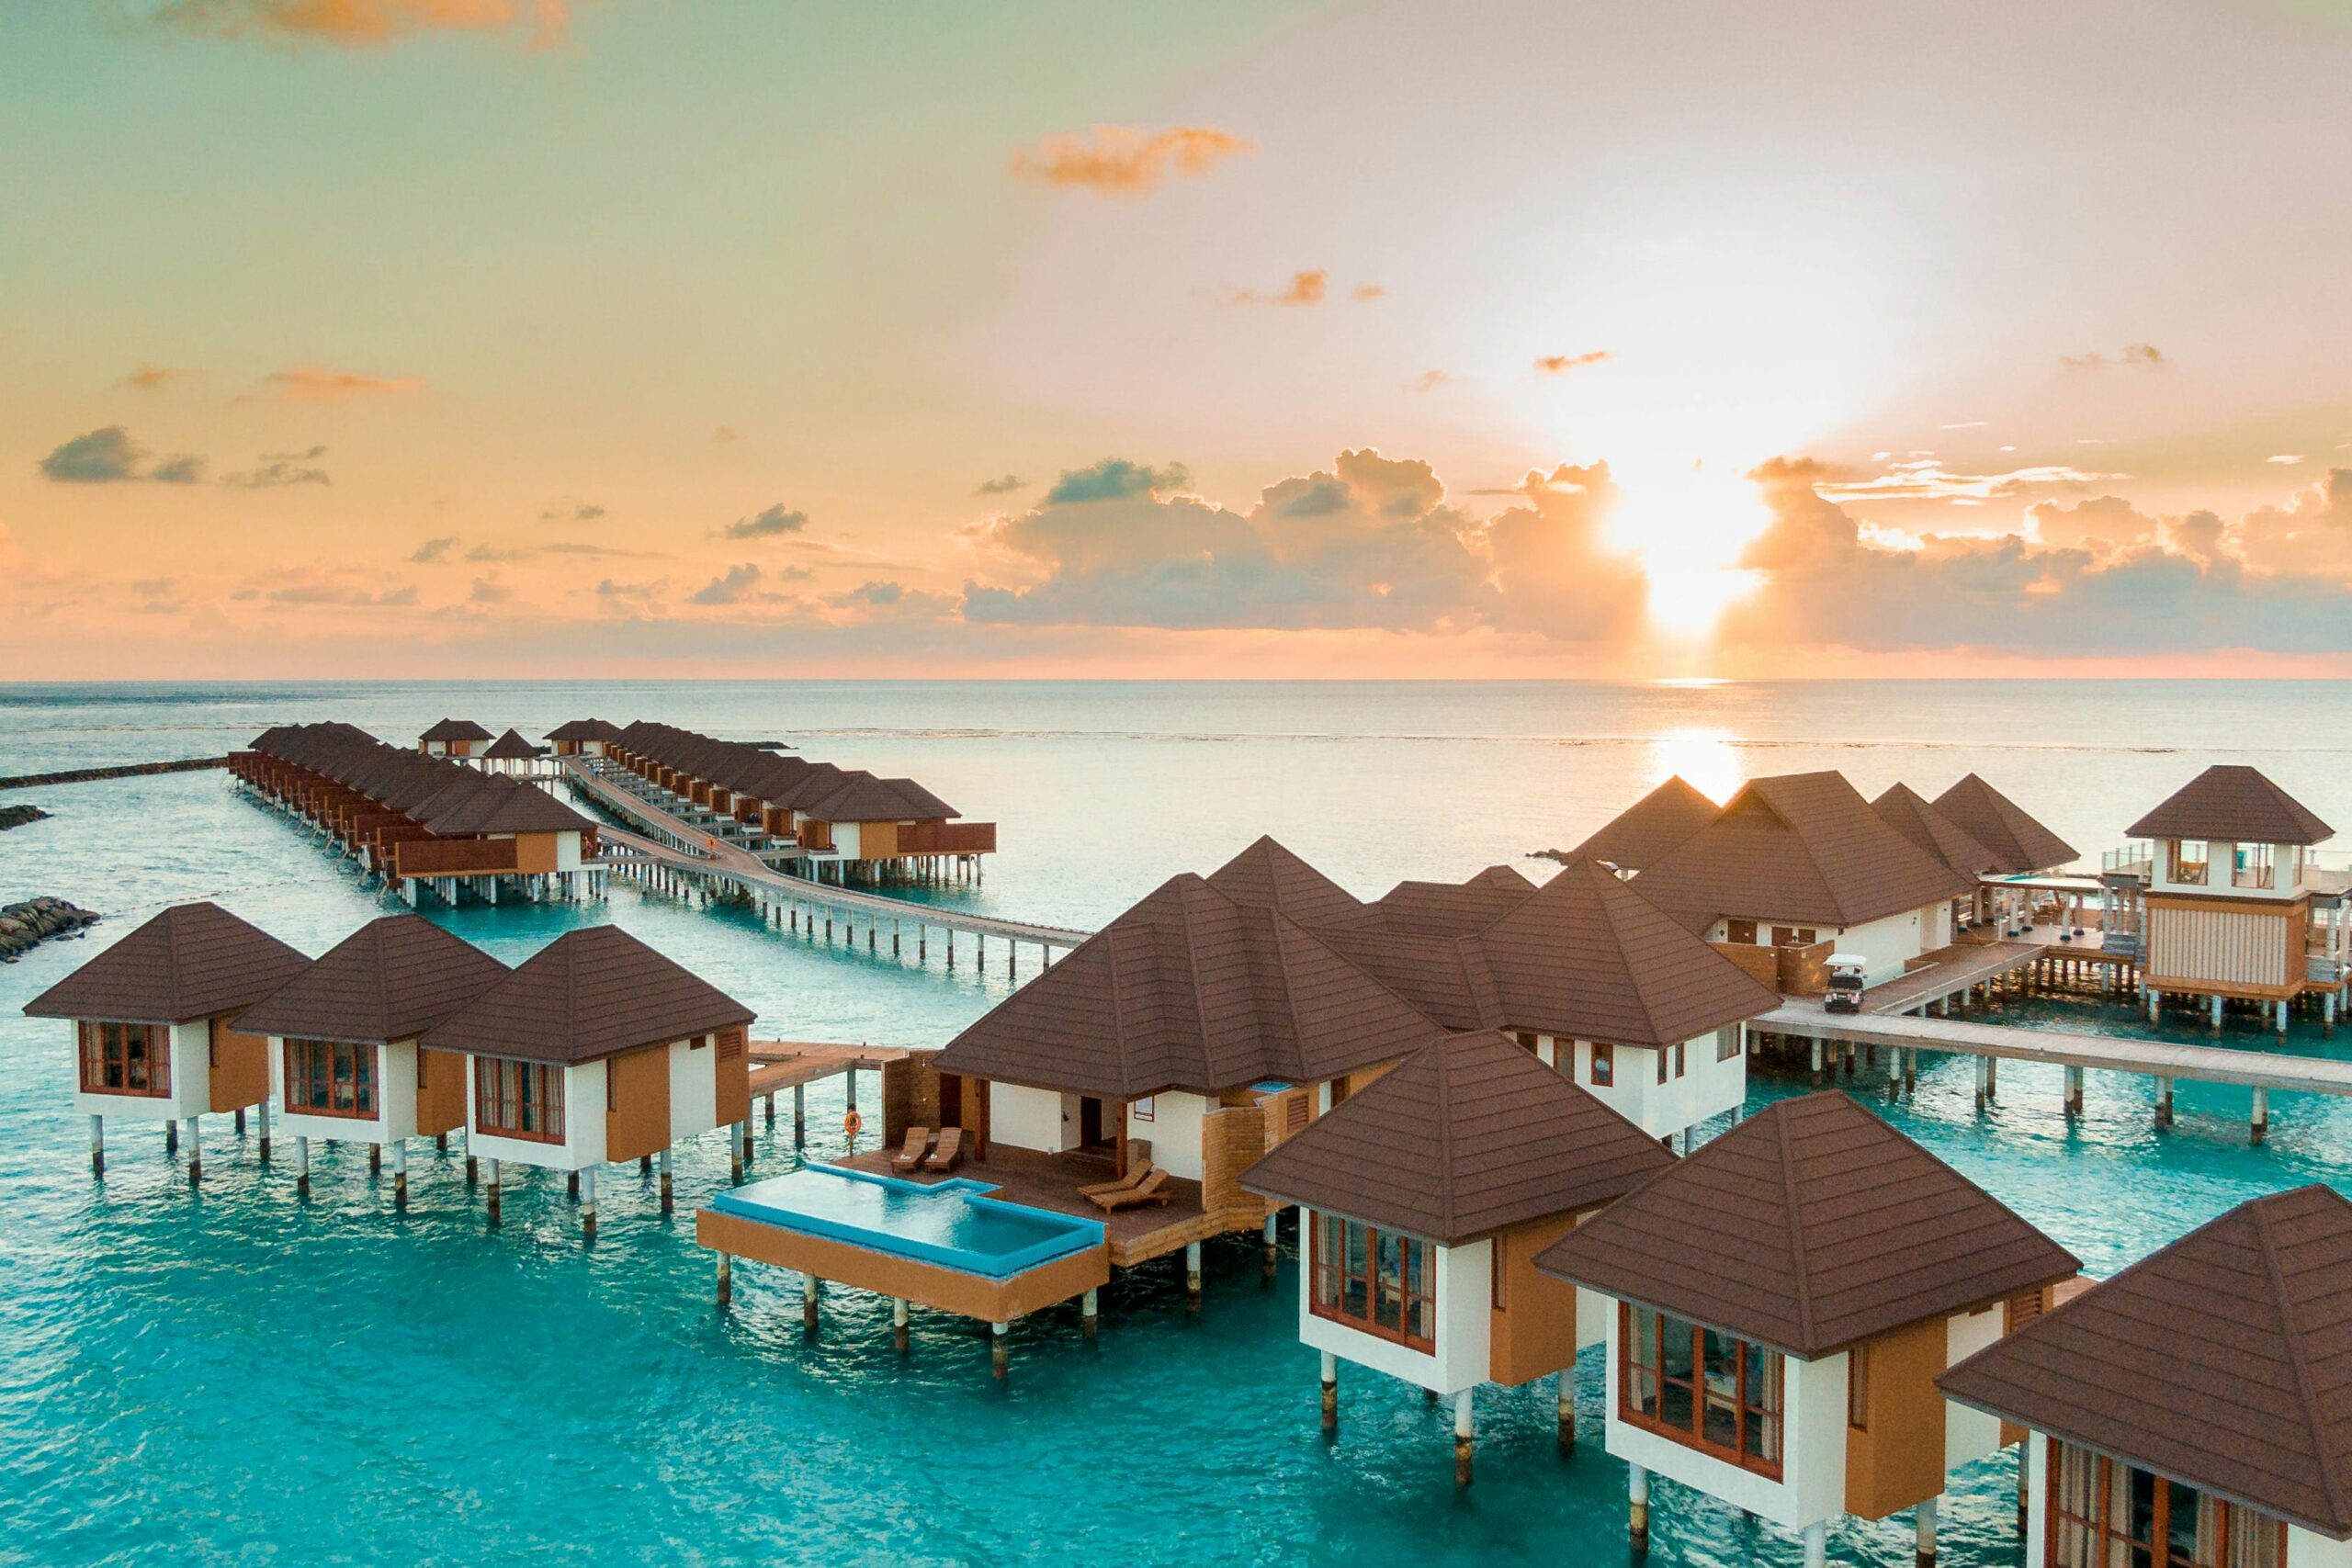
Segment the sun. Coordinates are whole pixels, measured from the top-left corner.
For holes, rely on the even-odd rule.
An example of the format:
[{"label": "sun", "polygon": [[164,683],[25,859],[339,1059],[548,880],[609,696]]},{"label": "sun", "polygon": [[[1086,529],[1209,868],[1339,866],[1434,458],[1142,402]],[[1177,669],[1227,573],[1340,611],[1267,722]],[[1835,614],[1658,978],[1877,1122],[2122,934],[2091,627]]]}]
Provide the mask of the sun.
[{"label": "sun", "polygon": [[1618,545],[1640,552],[1648,582],[1648,615],[1655,629],[1669,641],[1703,641],[1728,606],[1754,587],[1758,575],[1736,565],[1743,550],[1770,522],[1770,512],[1753,485],[1732,470],[1693,464],[1632,470],[1620,475],[1621,495],[1608,531]]}]

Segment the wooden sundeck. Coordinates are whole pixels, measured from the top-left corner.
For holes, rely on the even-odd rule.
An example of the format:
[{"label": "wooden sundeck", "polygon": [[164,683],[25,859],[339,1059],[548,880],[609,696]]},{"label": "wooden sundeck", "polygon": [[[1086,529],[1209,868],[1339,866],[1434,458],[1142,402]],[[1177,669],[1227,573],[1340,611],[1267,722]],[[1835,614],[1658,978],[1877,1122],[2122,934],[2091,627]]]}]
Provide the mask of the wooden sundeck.
[{"label": "wooden sundeck", "polygon": [[[1078,1154],[1044,1155],[1021,1149],[992,1149],[987,1161],[964,1160],[953,1176],[995,1184],[991,1195],[1008,1201],[1102,1222],[1106,1227],[1111,1263],[1115,1267],[1133,1267],[1242,1225],[1204,1209],[1200,1183],[1171,1178],[1166,1190],[1172,1195],[1165,1206],[1134,1208],[1107,1213],[1076,1191],[1080,1186],[1109,1181],[1115,1174],[1110,1159]],[[892,1149],[876,1149],[834,1162],[852,1168],[927,1183],[947,1179],[938,1172],[900,1173],[891,1170]],[[1254,1229],[1259,1221],[1251,1215],[1246,1224]]]},{"label": "wooden sundeck", "polygon": [[886,1064],[902,1060],[915,1054],[912,1048],[822,1043],[752,1041],[748,1047],[751,1059],[751,1093],[754,1098],[844,1073],[862,1071],[880,1071]]}]

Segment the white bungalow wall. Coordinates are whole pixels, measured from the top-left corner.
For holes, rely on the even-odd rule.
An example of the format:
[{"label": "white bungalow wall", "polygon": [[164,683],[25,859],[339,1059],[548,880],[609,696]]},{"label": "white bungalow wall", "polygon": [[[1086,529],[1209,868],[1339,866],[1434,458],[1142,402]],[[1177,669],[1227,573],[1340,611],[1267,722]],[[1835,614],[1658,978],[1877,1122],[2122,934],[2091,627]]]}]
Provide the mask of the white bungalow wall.
[{"label": "white bungalow wall", "polygon": [[[2000,1449],[1999,1419],[1955,1402],[1946,1401],[1946,1472],[1992,1454]],[[2006,1314],[1997,1306],[1983,1312],[1954,1316],[1948,1325],[1947,1368],[1990,1346],[2002,1336]]]},{"label": "white bungalow wall", "polygon": [[[2024,1455],[2028,1482],[2028,1512],[2026,1529],[2026,1568],[2047,1568],[2048,1524],[2048,1450],[2046,1436],[2039,1432],[2030,1432]],[[2352,1568],[2352,1541],[2337,1541],[2290,1524],[2288,1528],[2285,1562],[2292,1568]]]},{"label": "white bungalow wall", "polygon": [[1312,1310],[1311,1269],[1300,1269],[1299,1316],[1301,1343],[1317,1350],[1327,1350],[1349,1362],[1446,1395],[1485,1382],[1491,1362],[1491,1244],[1481,1240],[1461,1248],[1435,1247],[1434,1303],[1438,1325],[1432,1350],[1424,1351],[1316,1315]]},{"label": "white bungalow wall", "polygon": [[[1153,1164],[1181,1179],[1202,1180],[1204,1176],[1204,1122],[1210,1103],[1200,1095],[1170,1090],[1128,1105],[1127,1136],[1150,1141]],[[1078,1134],[1075,1119],[1069,1124],[1072,1145]]]},{"label": "white bungalow wall", "polygon": [[[377,1114],[372,1117],[317,1115],[282,1109],[276,1134],[282,1137],[303,1137],[359,1144],[383,1144],[416,1134],[416,1046],[412,1040],[378,1047],[359,1047],[377,1050]],[[268,1039],[270,1080],[278,1106],[287,1107],[284,1037],[273,1036]]]},{"label": "white bungalow wall", "polygon": [[1537,1036],[1537,1055],[1654,1136],[1664,1137],[1738,1108],[1747,1097],[1747,1065],[1744,1046],[1719,1061],[1716,1035],[1711,1033],[1686,1043],[1683,1073],[1675,1076],[1670,1060],[1667,1083],[1657,1082],[1658,1052],[1646,1047],[1618,1045],[1613,1050],[1614,1082],[1598,1086],[1591,1081],[1592,1042],[1559,1042],[1547,1035]]},{"label": "white bungalow wall", "polygon": [[209,1113],[209,1100],[210,1026],[208,1020],[169,1026],[168,1052],[171,1092],[168,1096],[93,1093],[80,1091],[79,1023],[68,1021],[68,1056],[76,1087],[73,1103],[78,1114],[156,1122],[181,1120]]},{"label": "white bungalow wall", "polygon": [[[672,1141],[675,1143],[716,1129],[716,1111],[717,1077],[713,1055],[715,1045],[706,1043],[698,1048],[694,1039],[673,1043],[669,1049],[669,1097]],[[701,1039],[708,1043],[712,1037],[704,1035]]]},{"label": "white bungalow wall", "polygon": [[1048,1153],[1063,1151],[1061,1098],[1059,1092],[992,1080],[988,1090],[988,1129],[990,1143]]},{"label": "white bungalow wall", "polygon": [[605,1064],[603,1060],[568,1066],[565,1071],[565,1142],[556,1144],[483,1134],[474,1125],[477,1100],[474,1082],[477,1057],[467,1057],[467,1153],[480,1157],[552,1169],[576,1170],[605,1163],[606,1107]]},{"label": "white bungalow wall", "polygon": [[2233,884],[2236,844],[2219,840],[2207,845],[2207,874],[2203,881],[2181,882],[2171,877],[2177,840],[2166,840],[2154,844],[2150,890],[2158,893],[2174,893],[2276,903],[2290,900],[2303,891],[2300,885],[2300,870],[2304,852],[2300,846],[2275,844],[2269,846],[2273,869],[2271,888],[2239,887]]}]

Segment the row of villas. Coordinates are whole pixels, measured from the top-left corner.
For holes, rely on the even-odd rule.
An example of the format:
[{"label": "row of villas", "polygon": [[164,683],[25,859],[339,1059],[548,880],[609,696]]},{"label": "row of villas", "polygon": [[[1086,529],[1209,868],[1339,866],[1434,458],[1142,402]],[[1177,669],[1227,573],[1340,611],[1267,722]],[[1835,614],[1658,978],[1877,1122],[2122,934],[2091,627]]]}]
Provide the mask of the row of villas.
[{"label": "row of villas", "polygon": [[271,1159],[273,1137],[293,1139],[299,1188],[308,1190],[312,1141],[367,1146],[372,1168],[391,1161],[395,1207],[406,1208],[411,1141],[463,1134],[469,1183],[486,1160],[489,1217],[499,1219],[503,1167],[515,1165],[565,1172],[590,1236],[595,1232],[597,1170],[613,1162],[660,1163],[662,1209],[671,1208],[673,1149],[678,1143],[729,1126],[739,1163],[749,1129],[750,1010],[615,926],[573,930],[514,969],[416,914],[392,914],[367,924],[314,960],[212,903],[168,908],[25,1006],[28,1015],[69,1021],[74,1033],[75,1110],[88,1118],[93,1168],[103,1173],[107,1120],[164,1125],[174,1147],[186,1141],[189,1182],[202,1180],[202,1117],[257,1112],[259,1156]]},{"label": "row of villas", "polygon": [[666,795],[681,815],[710,820],[745,838],[754,848],[793,846],[812,874],[848,880],[869,879],[952,866],[970,873],[996,846],[996,824],[958,820],[958,810],[910,778],[888,778],[746,743],[723,740],[671,726],[643,720],[622,728],[594,718],[569,722],[548,733],[557,755],[623,769]]},{"label": "row of villas", "polygon": [[530,898],[585,897],[600,889],[604,872],[596,867],[596,825],[533,783],[466,764],[462,760],[394,747],[351,725],[331,722],[270,728],[229,759],[230,773],[243,786],[335,843],[413,906],[426,887],[453,902],[461,889],[494,901],[504,889]]}]

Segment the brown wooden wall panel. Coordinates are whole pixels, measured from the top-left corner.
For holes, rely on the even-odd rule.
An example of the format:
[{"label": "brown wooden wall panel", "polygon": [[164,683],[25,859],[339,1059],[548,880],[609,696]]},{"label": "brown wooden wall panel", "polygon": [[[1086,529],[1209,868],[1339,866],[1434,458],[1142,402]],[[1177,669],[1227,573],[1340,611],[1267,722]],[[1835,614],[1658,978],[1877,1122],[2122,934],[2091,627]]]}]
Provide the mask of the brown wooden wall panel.
[{"label": "brown wooden wall panel", "polygon": [[1210,1110],[1203,1119],[1203,1208],[1210,1214],[1263,1215],[1268,1210],[1268,1201],[1240,1188],[1239,1176],[1266,1153],[1266,1118],[1261,1107],[1250,1106]]},{"label": "brown wooden wall panel", "polygon": [[1779,989],[1780,962],[1775,949],[1748,943],[1710,942],[1711,946],[1759,983]]},{"label": "brown wooden wall panel", "polygon": [[1942,1493],[1945,1484],[1946,1409],[1933,1380],[1947,1368],[1950,1329],[1947,1319],[1937,1317],[1868,1341],[1864,1426],[1847,1427],[1847,1511],[1862,1518],[1880,1519]]},{"label": "brown wooden wall panel", "polygon": [[941,1076],[928,1053],[885,1063],[881,1071],[883,1100],[883,1135],[886,1147],[898,1147],[909,1127],[915,1126],[935,1129],[942,1125],[940,1083]]},{"label": "brown wooden wall panel", "polygon": [[1785,996],[1810,997],[1824,995],[1827,988],[1827,959],[1836,947],[1834,942],[1826,941],[1801,946],[1783,946],[1773,949],[1778,967],[1777,988]]},{"label": "brown wooden wall panel", "polygon": [[1516,1226],[1492,1238],[1492,1245],[1500,1249],[1499,1266],[1503,1279],[1502,1307],[1490,1307],[1490,1381],[1513,1386],[1571,1366],[1576,1359],[1577,1286],[1540,1272],[1532,1266],[1535,1255],[1575,1226],[1576,1215],[1566,1213]]},{"label": "brown wooden wall panel", "polygon": [[533,832],[515,835],[516,852],[515,871],[526,874],[552,873],[558,869],[558,834],[554,832]]},{"label": "brown wooden wall panel", "polygon": [[234,1032],[220,1019],[210,1020],[211,1067],[209,1077],[209,1109],[216,1112],[232,1111],[259,1103],[269,1095],[269,1062],[266,1038]]},{"label": "brown wooden wall panel", "polygon": [[747,1047],[747,1030],[741,1026],[731,1026],[718,1032],[710,1055],[715,1075],[715,1110],[717,1124],[726,1126],[748,1120],[751,1112],[750,1073],[751,1063]]},{"label": "brown wooden wall panel", "polygon": [[1108,1282],[1110,1263],[1107,1247],[1091,1247],[1001,1281],[823,1237],[809,1235],[706,1208],[696,1213],[696,1241],[705,1247],[813,1275],[818,1278],[988,1322],[1008,1321],[1072,1298]]},{"label": "brown wooden wall panel", "polygon": [[663,1045],[633,1051],[606,1060],[606,1159],[616,1163],[656,1153],[670,1144],[671,1118],[669,1046]]},{"label": "brown wooden wall panel", "polygon": [[460,1129],[466,1122],[466,1061],[462,1054],[418,1047],[419,1082],[416,1107],[417,1130],[420,1134],[435,1135]]}]

